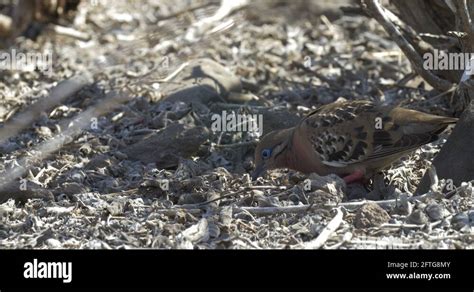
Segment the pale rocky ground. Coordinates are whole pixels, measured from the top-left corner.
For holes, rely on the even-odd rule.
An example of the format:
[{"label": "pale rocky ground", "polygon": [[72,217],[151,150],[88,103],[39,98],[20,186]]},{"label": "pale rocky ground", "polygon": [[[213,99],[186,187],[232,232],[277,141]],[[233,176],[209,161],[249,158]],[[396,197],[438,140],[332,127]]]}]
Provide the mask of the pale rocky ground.
[{"label": "pale rocky ground", "polygon": [[[67,143],[43,159],[38,159],[25,171],[13,177],[13,181],[28,180],[27,191],[8,188],[0,191],[0,248],[215,248],[252,249],[321,247],[331,249],[384,248],[474,248],[474,193],[471,182],[446,196],[439,191],[446,188],[441,180],[431,193],[414,198],[415,188],[450,132],[445,133],[439,141],[423,147],[386,170],[384,192],[372,192],[359,185],[346,186],[338,177],[307,176],[289,170],[277,170],[252,183],[250,177],[256,135],[247,132],[223,133],[211,131],[211,116],[224,110],[264,115],[264,132],[290,126],[311,109],[338,99],[373,99],[443,115],[451,115],[444,97],[437,97],[416,78],[406,83],[398,82],[411,72],[409,64],[395,44],[388,39],[377,23],[362,16],[341,16],[333,7],[302,1],[289,6],[280,1],[236,12],[224,20],[234,19],[234,27],[199,40],[199,32],[192,31],[189,24],[213,14],[219,6],[215,3],[184,13],[175,13],[187,9],[184,1],[130,1],[121,0],[105,6],[83,5],[71,26],[92,38],[87,42],[45,31],[34,40],[17,39],[15,46],[18,51],[54,49],[54,69],[51,77],[39,72],[2,72],[0,76],[0,117],[2,124],[14,113],[28,110],[30,105],[45,98],[57,82],[84,73],[94,80],[62,104],[40,113],[34,124],[0,144],[0,169],[5,177],[12,174],[23,158],[37,158],[38,147],[68,128],[61,123],[100,105],[107,91],[129,89],[131,100],[95,118],[96,126],[83,128]],[[333,218],[338,228],[320,245],[318,237]],[[305,190],[305,179],[311,179],[311,190]],[[163,80],[181,67],[174,79]],[[189,70],[199,63],[203,72]],[[364,199],[377,201],[364,205]]]}]

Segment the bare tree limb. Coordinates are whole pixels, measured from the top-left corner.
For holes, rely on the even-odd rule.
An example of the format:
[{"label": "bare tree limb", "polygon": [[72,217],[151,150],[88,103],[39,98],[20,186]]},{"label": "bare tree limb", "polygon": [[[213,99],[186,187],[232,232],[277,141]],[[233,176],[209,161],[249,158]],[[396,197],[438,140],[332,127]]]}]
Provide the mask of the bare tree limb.
[{"label": "bare tree limb", "polygon": [[461,20],[462,27],[465,33],[472,34],[474,33],[474,28],[470,14],[467,2],[466,0],[461,0],[463,1],[454,1],[456,8]]},{"label": "bare tree limb", "polygon": [[364,0],[363,4],[368,13],[373,16],[397,44],[411,62],[415,71],[434,88],[443,91],[449,90],[453,85],[452,83],[437,76],[431,72],[423,68],[423,60],[422,58],[415,49],[404,37],[400,31],[392,22],[389,17],[385,8],[380,4],[378,0]]}]

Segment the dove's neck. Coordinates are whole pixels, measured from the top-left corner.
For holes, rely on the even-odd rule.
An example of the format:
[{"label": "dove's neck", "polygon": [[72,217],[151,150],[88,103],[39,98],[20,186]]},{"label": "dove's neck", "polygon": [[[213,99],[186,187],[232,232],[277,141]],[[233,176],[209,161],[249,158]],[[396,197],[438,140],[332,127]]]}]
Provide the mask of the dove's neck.
[{"label": "dove's neck", "polygon": [[287,147],[278,162],[278,167],[284,168],[288,168],[306,173],[309,173],[315,171],[314,166],[312,159],[311,153],[308,153],[307,145],[304,144],[306,143],[302,140],[302,136],[297,131],[292,131],[289,137],[289,142]]}]

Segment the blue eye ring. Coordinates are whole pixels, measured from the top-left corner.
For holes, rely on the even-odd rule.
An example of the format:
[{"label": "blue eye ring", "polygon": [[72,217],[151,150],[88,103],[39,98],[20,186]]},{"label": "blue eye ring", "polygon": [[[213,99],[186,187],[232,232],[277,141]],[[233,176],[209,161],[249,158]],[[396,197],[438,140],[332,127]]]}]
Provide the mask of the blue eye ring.
[{"label": "blue eye ring", "polygon": [[272,153],[272,149],[263,149],[261,153],[261,155],[263,159],[266,159],[270,158],[270,157]]}]

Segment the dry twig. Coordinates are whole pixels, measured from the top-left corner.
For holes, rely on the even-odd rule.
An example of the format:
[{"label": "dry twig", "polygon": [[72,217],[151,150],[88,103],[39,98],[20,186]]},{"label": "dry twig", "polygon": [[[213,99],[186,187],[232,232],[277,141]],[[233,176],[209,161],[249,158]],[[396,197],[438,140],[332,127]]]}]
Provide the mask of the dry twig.
[{"label": "dry twig", "polygon": [[343,221],[343,213],[341,209],[337,207],[337,213],[334,217],[322,231],[317,238],[311,241],[304,244],[303,247],[305,249],[318,249],[322,247],[329,238],[339,227]]}]

